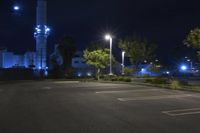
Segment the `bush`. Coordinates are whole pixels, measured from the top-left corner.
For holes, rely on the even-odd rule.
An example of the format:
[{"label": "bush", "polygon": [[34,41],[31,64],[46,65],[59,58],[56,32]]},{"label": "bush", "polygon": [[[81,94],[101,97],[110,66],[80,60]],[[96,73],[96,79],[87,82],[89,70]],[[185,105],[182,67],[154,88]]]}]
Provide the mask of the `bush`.
[{"label": "bush", "polygon": [[115,76],[113,76],[112,79],[112,81],[119,81],[119,78]]},{"label": "bush", "polygon": [[175,80],[174,79],[171,83],[170,87],[173,89],[180,89],[181,87],[181,83],[179,81]]},{"label": "bush", "polygon": [[118,77],[118,81],[124,81],[124,77],[120,77],[122,76]]},{"label": "bush", "polygon": [[147,79],[146,78],[145,83],[152,83],[153,80],[151,79]]},{"label": "bush", "polygon": [[141,77],[144,78],[149,78],[152,77],[148,74],[145,74]]},{"label": "bush", "polygon": [[109,76],[110,75],[104,75],[100,77],[102,79],[106,81],[108,81],[110,79]]},{"label": "bush", "polygon": [[131,82],[131,78],[127,77],[124,77],[123,80],[125,82]]},{"label": "bush", "polygon": [[[112,77],[112,81],[118,81],[127,82],[131,82],[131,78],[127,77],[119,76],[113,75]],[[106,81],[109,81],[110,80],[110,76],[108,75],[103,75],[101,78]]]},{"label": "bush", "polygon": [[[105,81],[109,81],[110,79],[110,75],[102,75],[100,78]],[[116,75],[112,75],[112,81],[118,81],[118,77]]]},{"label": "bush", "polygon": [[154,84],[168,84],[168,80],[166,78],[158,77],[152,80],[153,85]]},{"label": "bush", "polygon": [[126,68],[128,67],[124,68],[124,72],[125,76],[129,76],[133,74],[134,72],[134,70],[130,68]]},{"label": "bush", "polygon": [[131,82],[131,78],[127,77],[116,77],[111,81],[120,81],[127,82]]}]

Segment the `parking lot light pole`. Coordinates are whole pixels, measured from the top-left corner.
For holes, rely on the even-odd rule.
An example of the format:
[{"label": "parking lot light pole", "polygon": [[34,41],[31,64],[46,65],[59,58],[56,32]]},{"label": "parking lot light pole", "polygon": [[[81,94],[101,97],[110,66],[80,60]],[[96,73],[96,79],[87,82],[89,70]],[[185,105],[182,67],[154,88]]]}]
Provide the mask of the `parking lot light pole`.
[{"label": "parking lot light pole", "polygon": [[105,39],[109,41],[110,43],[110,70],[109,75],[112,76],[113,75],[112,70],[112,39],[111,35],[107,34],[105,37]]},{"label": "parking lot light pole", "polygon": [[122,75],[124,75],[124,67],[125,67],[124,63],[125,51],[122,51]]}]

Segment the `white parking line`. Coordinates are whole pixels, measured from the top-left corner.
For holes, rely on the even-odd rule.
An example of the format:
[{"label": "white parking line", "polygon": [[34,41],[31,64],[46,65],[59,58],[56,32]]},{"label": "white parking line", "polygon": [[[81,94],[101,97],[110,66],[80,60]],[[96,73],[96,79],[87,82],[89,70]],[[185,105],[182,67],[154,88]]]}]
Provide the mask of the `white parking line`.
[{"label": "white parking line", "polygon": [[195,96],[196,95],[188,94],[181,94],[177,95],[169,95],[155,96],[151,96],[141,97],[127,98],[116,98],[120,101],[124,101],[122,102],[129,101],[134,101],[149,100],[154,100],[163,99],[176,98],[191,97]]},{"label": "white parking line", "polygon": [[42,89],[48,90],[52,89],[52,87],[43,87]]},{"label": "white parking line", "polygon": [[134,92],[143,92],[154,91],[161,90],[159,89],[143,89],[139,90],[127,90],[113,91],[99,91],[95,93],[100,94],[106,94],[117,93],[121,93]]},{"label": "white parking line", "polygon": [[200,114],[200,108],[191,108],[189,109],[181,109],[177,110],[163,111],[161,112],[163,113],[170,116],[178,116],[189,115]]},{"label": "white parking line", "polygon": [[61,84],[74,83],[79,83],[79,81],[56,81],[53,83]]}]

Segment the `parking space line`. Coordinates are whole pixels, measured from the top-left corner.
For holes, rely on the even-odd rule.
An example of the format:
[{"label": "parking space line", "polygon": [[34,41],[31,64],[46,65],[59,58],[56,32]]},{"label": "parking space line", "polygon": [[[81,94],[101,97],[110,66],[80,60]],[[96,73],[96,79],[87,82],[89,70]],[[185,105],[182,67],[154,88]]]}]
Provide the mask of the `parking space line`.
[{"label": "parking space line", "polygon": [[191,94],[180,94],[178,95],[169,95],[155,96],[151,96],[141,97],[127,98],[116,98],[120,101],[124,101],[122,102],[129,101],[134,101],[149,100],[154,100],[163,99],[176,98],[191,97],[195,96]]},{"label": "parking space line", "polygon": [[162,113],[170,116],[178,116],[189,115],[200,114],[200,108],[191,108],[189,109],[184,109],[174,110],[166,111],[162,111]]},{"label": "parking space line", "polygon": [[95,93],[100,94],[108,94],[117,93],[121,93],[134,92],[143,92],[154,91],[161,90],[159,89],[143,89],[139,90],[126,90],[112,91],[99,91]]},{"label": "parking space line", "polygon": [[55,81],[54,83],[58,84],[62,84],[75,83],[79,83],[79,81]]},{"label": "parking space line", "polygon": [[52,87],[50,87],[46,86],[48,87],[44,87],[41,89],[48,90],[52,89]]}]

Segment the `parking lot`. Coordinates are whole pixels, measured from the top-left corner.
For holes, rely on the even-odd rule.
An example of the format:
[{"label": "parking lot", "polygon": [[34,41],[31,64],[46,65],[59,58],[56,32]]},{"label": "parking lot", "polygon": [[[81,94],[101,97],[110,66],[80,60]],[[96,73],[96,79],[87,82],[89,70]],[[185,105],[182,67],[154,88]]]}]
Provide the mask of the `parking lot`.
[{"label": "parking lot", "polygon": [[0,85],[0,132],[5,133],[36,133],[64,133],[68,132],[73,133],[130,133],[200,133],[200,129],[199,125],[200,119],[200,93],[189,92],[185,91],[171,90],[139,85],[129,84],[98,83],[92,82],[64,81],[46,81],[38,82],[33,81],[9,84],[4,84]]}]

